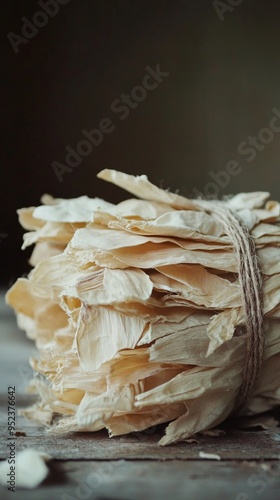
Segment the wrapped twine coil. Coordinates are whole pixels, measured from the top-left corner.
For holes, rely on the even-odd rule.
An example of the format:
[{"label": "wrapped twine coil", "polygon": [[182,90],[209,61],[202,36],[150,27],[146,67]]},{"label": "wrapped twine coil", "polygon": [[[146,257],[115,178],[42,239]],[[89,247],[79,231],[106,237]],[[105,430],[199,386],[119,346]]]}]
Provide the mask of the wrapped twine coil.
[{"label": "wrapped twine coil", "polygon": [[245,325],[247,333],[247,346],[244,360],[243,371],[243,381],[239,391],[236,406],[236,411],[243,406],[261,373],[265,343],[265,333],[263,317],[263,287],[262,276],[258,260],[254,239],[250,234],[245,225],[229,210],[225,208],[221,202],[217,201],[204,203],[216,220],[221,223],[232,242],[235,249],[238,261],[240,286],[243,305],[246,321]]}]

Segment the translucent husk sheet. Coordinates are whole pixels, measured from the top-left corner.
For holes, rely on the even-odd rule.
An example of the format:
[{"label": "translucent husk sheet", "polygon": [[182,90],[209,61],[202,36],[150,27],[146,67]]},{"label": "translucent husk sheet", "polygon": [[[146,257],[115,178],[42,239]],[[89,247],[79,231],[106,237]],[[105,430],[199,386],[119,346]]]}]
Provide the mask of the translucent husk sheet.
[{"label": "translucent husk sheet", "polygon": [[[53,432],[94,431],[107,427],[110,437],[141,430],[164,422],[168,423],[165,434],[159,443],[163,445],[185,439],[196,433],[216,426],[234,411],[240,387],[247,339],[235,251],[222,226],[210,215],[204,200],[190,200],[152,185],[144,175],[136,177],[111,170],[105,170],[99,173],[100,178],[116,184],[135,196],[116,205],[97,198],[57,199],[44,195],[43,206],[19,209],[20,224],[28,231],[24,236],[23,248],[35,244],[30,263],[35,267],[26,278],[19,278],[7,293],[6,300],[16,311],[18,324],[36,344],[39,356],[30,360],[36,374],[30,388],[39,394],[39,402],[24,412],[26,416],[49,427]],[[264,283],[264,304],[266,343],[263,370],[252,393],[238,414],[255,415],[278,405],[280,400],[280,204],[269,200],[269,193],[240,193],[224,202],[246,224],[254,238]]]}]

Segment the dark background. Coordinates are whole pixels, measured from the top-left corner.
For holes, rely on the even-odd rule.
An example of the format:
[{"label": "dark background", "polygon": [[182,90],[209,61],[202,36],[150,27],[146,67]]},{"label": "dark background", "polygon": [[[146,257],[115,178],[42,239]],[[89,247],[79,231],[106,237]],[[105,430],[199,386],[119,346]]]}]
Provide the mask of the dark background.
[{"label": "dark background", "polygon": [[[151,181],[165,188],[178,189],[181,194],[194,197],[194,187],[205,194],[205,186],[212,180],[208,173],[223,171],[230,160],[235,159],[242,167],[242,173],[231,178],[229,183],[217,193],[218,197],[241,191],[266,190],[279,199],[280,132],[272,139],[250,164],[237,150],[239,144],[268,125],[274,107],[280,109],[280,1],[245,0],[224,13],[224,21],[219,18],[212,1],[194,0],[151,0],[117,1],[71,0],[65,5],[60,5],[59,12],[25,44],[21,43],[16,54],[7,36],[11,32],[21,36],[24,16],[30,21],[41,8],[36,1],[1,0],[2,65],[1,86],[2,107],[1,214],[0,232],[1,282],[6,287],[28,270],[27,260],[30,252],[20,250],[23,231],[17,221],[16,208],[40,204],[40,196],[46,192],[58,197],[99,196],[116,203],[129,196],[121,190],[97,179],[95,173],[104,168],[112,168],[134,174],[146,173]],[[51,165],[54,160],[65,163],[65,146],[75,147],[83,137],[80,131],[98,127],[100,120],[109,116],[116,127],[72,173],[63,175],[63,182],[59,183]],[[154,69],[157,64],[170,75],[153,91],[122,121],[110,109],[111,103],[123,93],[128,93],[144,79],[147,64]]]}]

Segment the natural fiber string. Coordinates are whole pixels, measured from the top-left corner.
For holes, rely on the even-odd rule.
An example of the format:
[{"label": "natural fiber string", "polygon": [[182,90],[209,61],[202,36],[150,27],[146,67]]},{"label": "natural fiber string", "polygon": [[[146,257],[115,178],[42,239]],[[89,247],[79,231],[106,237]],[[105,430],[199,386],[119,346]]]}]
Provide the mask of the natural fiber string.
[{"label": "natural fiber string", "polygon": [[239,276],[242,300],[244,308],[246,329],[247,329],[247,345],[243,369],[243,381],[239,392],[236,406],[236,410],[243,406],[256,382],[261,372],[265,343],[265,336],[263,316],[263,296],[262,275],[259,266],[254,239],[250,234],[248,228],[221,202],[208,202],[200,200],[201,204],[222,224],[226,233],[230,238],[232,242],[238,258]]}]

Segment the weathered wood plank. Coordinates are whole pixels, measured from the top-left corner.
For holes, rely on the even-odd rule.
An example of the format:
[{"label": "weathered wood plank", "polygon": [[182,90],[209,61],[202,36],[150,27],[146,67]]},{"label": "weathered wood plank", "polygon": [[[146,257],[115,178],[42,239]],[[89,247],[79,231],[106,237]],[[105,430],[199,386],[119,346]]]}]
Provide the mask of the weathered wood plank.
[{"label": "weathered wood plank", "polygon": [[[106,431],[101,431],[94,433],[73,433],[66,435],[55,435],[47,432],[45,428],[40,427],[18,415],[17,422],[17,430],[22,431],[27,435],[17,437],[17,451],[28,447],[32,447],[38,450],[46,451],[55,459],[67,459],[76,460],[81,459],[102,460],[119,459],[124,458],[129,459],[182,460],[199,459],[199,452],[214,453],[220,455],[222,459],[239,459],[243,460],[268,459],[280,459],[280,428],[273,431],[258,431],[249,432],[229,429],[226,434],[218,437],[196,436],[197,442],[188,442],[162,447],[157,444],[164,431],[164,427],[159,427],[152,433],[142,432],[113,438],[109,438]],[[6,458],[7,414],[2,406],[0,433],[1,438],[0,447],[0,458]]]},{"label": "weathered wood plank", "polygon": [[[143,461],[139,462],[120,460],[119,461],[99,462],[95,461],[85,462],[50,462],[51,472],[45,482],[34,491],[18,490],[12,497],[21,500],[80,500],[84,499],[95,500],[152,500],[216,500],[221,497],[230,500],[249,500],[253,499],[270,500],[279,500],[280,480],[280,465],[273,463],[249,463],[204,461],[199,463],[195,461],[186,462],[182,461],[157,462]],[[11,493],[1,488],[0,496],[2,500],[11,499]]]},{"label": "weathered wood plank", "polygon": [[[280,459],[280,448],[279,435],[272,435],[268,432],[260,433],[246,433],[216,438],[199,438],[199,443],[182,443],[162,448],[157,443],[161,435],[152,436],[138,435],[113,438],[109,439],[106,433],[101,432],[97,434],[74,435],[63,437],[45,435],[30,437],[19,437],[17,441],[17,450],[25,449],[27,446],[46,451],[54,458],[61,459],[118,459],[122,458],[131,459],[144,459],[167,460],[179,459],[184,460],[199,459],[199,451],[217,454],[223,459],[245,459],[249,460],[260,459]],[[1,457],[6,452],[1,448]]]}]

